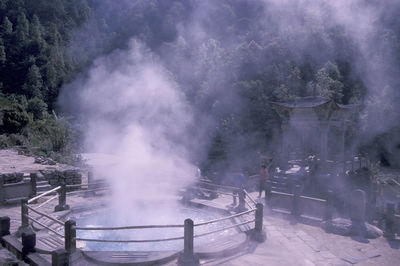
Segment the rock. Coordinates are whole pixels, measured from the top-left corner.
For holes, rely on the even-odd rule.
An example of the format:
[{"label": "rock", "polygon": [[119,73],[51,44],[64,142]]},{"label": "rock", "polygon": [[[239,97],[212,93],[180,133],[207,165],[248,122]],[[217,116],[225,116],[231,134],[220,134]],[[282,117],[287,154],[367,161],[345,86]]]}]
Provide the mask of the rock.
[{"label": "rock", "polygon": [[36,156],[34,163],[45,165],[56,165],[56,163],[53,159],[49,158],[45,158],[38,156],[37,158]]},{"label": "rock", "polygon": [[348,219],[338,218],[336,219],[322,222],[322,227],[328,232],[340,235],[347,236],[353,236],[357,235],[372,239],[377,238],[383,235],[383,231],[378,228],[377,227],[367,223],[357,222],[352,221]]}]

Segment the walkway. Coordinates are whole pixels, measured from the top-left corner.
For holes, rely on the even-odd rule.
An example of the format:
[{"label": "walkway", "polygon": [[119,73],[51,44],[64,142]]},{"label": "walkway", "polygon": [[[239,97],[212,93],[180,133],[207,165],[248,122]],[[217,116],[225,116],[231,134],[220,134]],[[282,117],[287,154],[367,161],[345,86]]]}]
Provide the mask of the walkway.
[{"label": "walkway", "polygon": [[[293,222],[285,215],[276,213],[266,209],[264,215],[264,224],[267,234],[267,240],[263,243],[259,244],[255,243],[250,243],[246,249],[232,256],[218,259],[201,260],[201,264],[206,265],[250,265],[254,266],[261,265],[350,265],[354,264],[361,265],[398,265],[400,258],[400,240],[389,242],[384,238],[380,238],[368,241],[361,239],[340,236],[326,233],[320,227]],[[11,231],[15,233],[20,223],[20,206],[0,206],[0,216],[10,216],[11,220]],[[99,201],[99,198],[86,199],[77,195],[73,195],[68,197],[67,203],[72,206],[77,206],[89,200],[94,204]],[[230,197],[221,197],[207,203],[216,206],[225,207],[231,204],[232,200]],[[43,211],[52,213],[55,203],[44,207]],[[3,250],[0,250],[0,260],[9,255]],[[176,265],[176,261],[172,261],[166,265]],[[252,193],[256,199],[257,193]]]}]

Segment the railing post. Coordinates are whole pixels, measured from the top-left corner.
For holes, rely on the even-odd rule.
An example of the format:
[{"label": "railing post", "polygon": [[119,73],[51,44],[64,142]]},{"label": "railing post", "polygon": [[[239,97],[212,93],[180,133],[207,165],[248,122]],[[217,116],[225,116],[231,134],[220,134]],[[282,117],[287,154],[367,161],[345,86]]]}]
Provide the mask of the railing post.
[{"label": "railing post", "polygon": [[30,177],[31,191],[31,197],[35,196],[37,193],[37,174],[35,173],[30,173]]},{"label": "railing post", "polygon": [[385,236],[389,239],[393,239],[395,235],[395,229],[394,231],[395,223],[395,205],[392,203],[388,203],[387,205],[386,203],[385,222]]},{"label": "railing post", "polygon": [[0,217],[0,238],[2,237],[10,234],[10,217],[6,216],[2,217]]},{"label": "railing post", "polygon": [[76,248],[76,228],[75,230],[76,222],[73,220],[69,220],[64,223],[65,242],[65,249],[69,254],[75,252]]},{"label": "railing post", "polygon": [[16,233],[17,238],[18,237],[21,237],[23,233],[33,232],[29,225],[29,220],[28,216],[29,212],[28,206],[27,199],[22,199],[21,202],[21,225],[18,229]]},{"label": "railing post", "polygon": [[250,236],[251,236],[251,239],[258,242],[264,242],[266,239],[266,234],[263,230],[263,204],[259,203],[256,204],[255,219],[255,226]]},{"label": "railing post", "polygon": [[300,186],[298,185],[296,185],[293,192],[294,192],[293,194],[292,203],[292,207],[291,214],[296,217],[300,215],[299,205],[300,195]]},{"label": "railing post", "polygon": [[334,196],[333,191],[329,190],[327,194],[326,203],[325,209],[324,218],[325,221],[332,220],[334,207]]},{"label": "railing post", "polygon": [[66,204],[66,184],[65,182],[61,182],[61,187],[58,194],[59,194],[58,199],[59,199],[59,203],[55,208],[55,212],[60,211],[68,210],[69,209],[69,205]]},{"label": "railing post", "polygon": [[60,249],[56,250],[51,253],[52,257],[52,266],[62,266],[69,265],[69,257],[67,251],[64,249]]},{"label": "railing post", "polygon": [[36,234],[32,231],[28,232],[23,232],[22,235],[22,257],[25,259],[29,252],[35,252],[36,238]]},{"label": "railing post", "polygon": [[198,265],[199,261],[198,257],[194,254],[194,225],[193,220],[187,218],[184,222],[184,249],[178,260],[178,265]]},{"label": "railing post", "polygon": [[21,225],[18,231],[22,233],[23,230],[29,227],[29,218],[27,217],[29,213],[29,210],[27,206],[27,199],[22,199],[21,202]]},{"label": "railing post", "polygon": [[4,186],[4,180],[2,176],[0,176],[0,204],[2,204],[3,203],[5,199]]},{"label": "railing post", "polygon": [[90,191],[95,188],[94,187],[93,183],[94,183],[93,173],[94,172],[90,171],[88,173],[88,181],[87,181],[88,183],[87,190],[89,190],[84,193],[85,198],[86,197],[89,197],[94,195],[95,194],[94,191]]}]

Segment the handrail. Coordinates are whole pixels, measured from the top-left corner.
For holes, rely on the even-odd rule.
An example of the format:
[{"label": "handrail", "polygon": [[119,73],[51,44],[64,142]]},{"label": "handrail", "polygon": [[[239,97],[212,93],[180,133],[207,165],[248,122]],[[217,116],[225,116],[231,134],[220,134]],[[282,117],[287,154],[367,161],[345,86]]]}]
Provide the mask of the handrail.
[{"label": "handrail", "polygon": [[32,217],[28,215],[24,215],[33,222],[37,223],[38,224],[52,232],[61,237],[64,238],[65,236],[52,229],[46,225],[36,220]]},{"label": "handrail", "polygon": [[215,233],[229,229],[240,226],[250,223],[254,222],[257,220],[255,219],[247,221],[246,221],[239,224],[234,224],[234,225],[222,228],[212,231],[200,234],[198,234],[194,235],[194,238],[199,237],[200,237],[211,234]]},{"label": "handrail", "polygon": [[300,198],[314,201],[322,202],[326,202],[326,200],[325,199],[321,199],[312,197],[304,196],[300,196]]},{"label": "handrail", "polygon": [[67,188],[76,187],[88,186],[90,184],[86,183],[84,184],[74,184],[66,185]]},{"label": "handrail", "polygon": [[216,219],[207,221],[205,222],[194,224],[194,226],[200,226],[212,223],[218,222],[229,219],[241,216],[249,213],[257,211],[255,209],[251,209],[240,213],[229,216],[228,216],[221,218]]},{"label": "handrail", "polygon": [[97,242],[104,242],[111,243],[115,242],[120,243],[137,243],[156,242],[162,242],[167,241],[180,240],[185,238],[183,237],[177,237],[173,238],[160,239],[142,240],[113,240],[95,239],[77,238],[73,238],[78,241]]},{"label": "handrail", "polygon": [[180,228],[185,226],[183,225],[147,225],[143,226],[131,226],[113,227],[82,227],[74,226],[74,229],[79,230],[121,230],[136,229],[140,229],[159,228]]},{"label": "handrail", "polygon": [[100,187],[102,188],[88,189],[82,190],[72,191],[65,193],[68,195],[82,193],[91,192],[103,190],[106,190],[110,187]]},{"label": "handrail", "polygon": [[61,225],[64,225],[64,223],[59,220],[44,213],[39,211],[28,205],[26,205],[28,209],[29,209],[34,212],[47,218]]},{"label": "handrail", "polygon": [[[219,185],[200,180],[196,183],[198,184],[197,189],[214,192],[231,196],[240,196],[232,194],[217,188],[227,189],[235,191],[243,191],[244,195],[244,202],[249,206],[250,210],[245,211],[224,217],[194,224],[192,226],[200,226],[208,224],[215,223],[242,216],[256,211],[256,208],[253,207],[246,198],[246,195],[255,206],[256,202],[245,189],[235,187]],[[139,229],[162,228],[181,228],[186,227],[182,224],[176,224],[174,225],[149,225],[131,226],[109,227],[86,227],[72,226],[72,230],[120,230]],[[124,240],[108,239],[93,239],[72,237],[72,241],[79,241],[115,243],[143,243],[169,241],[184,239],[183,235],[182,237],[177,237],[161,239]],[[58,190],[61,188],[64,195],[67,194],[95,191],[108,189],[110,187],[101,187],[76,191],[65,193],[65,187],[81,187],[85,186],[88,188],[94,183],[90,183],[86,184],[79,184],[59,186],[43,193],[29,200],[28,204],[42,197]],[[44,202],[35,208],[25,203],[26,208],[42,216],[47,218],[56,223],[63,226],[63,222],[49,215],[37,210],[38,209],[52,200],[53,200],[58,196],[54,196]],[[252,219],[241,223],[228,226],[215,230],[195,235],[193,237],[200,237],[229,229],[251,223],[256,221],[256,219]],[[30,216],[27,213],[22,216],[29,218],[34,223],[36,223],[59,236],[64,238],[66,237],[43,223]],[[200,184],[208,185],[215,188],[204,187]],[[105,184],[104,181],[98,184]]]},{"label": "handrail", "polygon": [[250,209],[253,209],[253,206],[249,203],[247,199],[245,198],[244,200],[247,205]]},{"label": "handrail", "polygon": [[223,192],[222,192],[210,189],[200,187],[196,187],[197,186],[192,185],[192,186],[189,187],[195,187],[198,189],[209,191],[214,192],[216,192],[220,194],[232,196],[236,197],[238,196],[231,193]]},{"label": "handrail", "polygon": [[247,197],[251,200],[254,205],[258,204],[257,203],[249,194],[244,188],[243,190]]},{"label": "handrail", "polygon": [[215,184],[213,183],[200,180],[197,181],[197,182],[210,185],[215,187],[219,187],[224,188],[235,190],[240,190],[240,188],[231,186],[227,186]]},{"label": "handrail", "polygon": [[40,208],[49,202],[53,200],[59,196],[57,195],[55,196],[54,196],[44,202],[38,206],[33,209],[37,209],[36,210]]},{"label": "handrail", "polygon": [[43,193],[33,198],[29,199],[27,203],[29,204],[38,199],[42,197],[58,190],[62,187],[61,186],[57,186],[57,187]]},{"label": "handrail", "polygon": [[74,184],[66,185],[66,187],[75,187],[86,186],[90,186],[102,184],[107,184],[107,182],[94,182],[92,183],[88,183]]}]

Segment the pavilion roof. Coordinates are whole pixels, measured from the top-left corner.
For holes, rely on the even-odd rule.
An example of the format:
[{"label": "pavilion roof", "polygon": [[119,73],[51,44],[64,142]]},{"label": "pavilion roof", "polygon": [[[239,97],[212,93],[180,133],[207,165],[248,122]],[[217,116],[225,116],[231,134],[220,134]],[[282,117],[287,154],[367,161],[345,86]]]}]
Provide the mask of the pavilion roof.
[{"label": "pavilion roof", "polygon": [[[292,101],[284,102],[271,102],[271,103],[282,119],[288,120],[296,110],[302,110],[307,112],[302,114],[303,119],[309,118],[311,113],[315,113],[319,120],[346,120],[353,113],[357,110],[357,105],[353,104],[349,105],[337,104],[334,100],[318,96],[309,96],[307,97],[299,98]],[[297,115],[296,118],[300,119]]]},{"label": "pavilion roof", "polygon": [[330,99],[316,96],[308,96],[306,97],[298,98],[298,99],[286,102],[270,102],[274,105],[277,105],[282,107],[291,108],[311,108],[320,106],[325,104],[331,101]]}]

